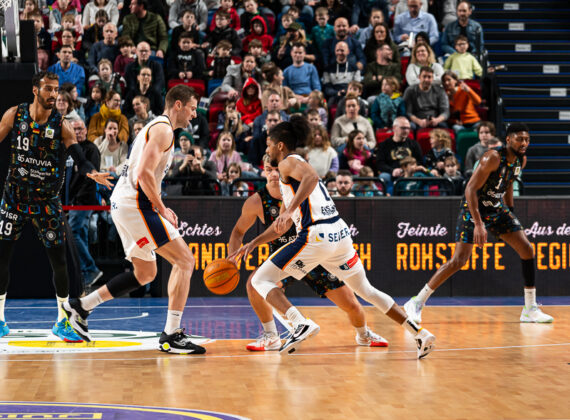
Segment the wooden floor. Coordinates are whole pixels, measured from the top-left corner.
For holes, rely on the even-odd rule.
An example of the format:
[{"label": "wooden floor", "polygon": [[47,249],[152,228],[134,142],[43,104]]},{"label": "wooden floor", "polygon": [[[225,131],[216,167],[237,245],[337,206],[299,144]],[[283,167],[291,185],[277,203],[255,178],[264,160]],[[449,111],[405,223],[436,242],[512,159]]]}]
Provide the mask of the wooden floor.
[{"label": "wooden floor", "polygon": [[321,325],[321,333],[306,342],[296,355],[284,357],[275,353],[257,354],[246,352],[244,340],[220,340],[207,345],[208,353],[204,356],[172,356],[153,351],[121,353],[38,355],[1,355],[0,362],[1,401],[83,402],[110,404],[125,404],[198,409],[230,413],[254,419],[423,419],[491,419],[570,418],[570,307],[544,307],[556,319],[553,325],[519,324],[520,307],[428,307],[424,312],[424,325],[437,336],[437,350],[421,361],[416,360],[414,343],[409,334],[370,307],[366,308],[370,326],[390,341],[389,349],[372,349],[355,346],[353,331],[342,312],[335,308],[305,308],[304,312]]}]

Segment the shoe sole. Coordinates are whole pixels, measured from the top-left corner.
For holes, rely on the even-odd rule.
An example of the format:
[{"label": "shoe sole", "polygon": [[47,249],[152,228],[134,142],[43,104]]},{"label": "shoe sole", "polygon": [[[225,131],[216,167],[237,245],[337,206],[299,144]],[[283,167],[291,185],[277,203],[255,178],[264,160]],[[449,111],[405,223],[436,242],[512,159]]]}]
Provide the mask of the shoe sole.
[{"label": "shoe sole", "polygon": [[540,321],[526,320],[522,320],[521,318],[520,322],[523,323],[531,323],[548,324],[553,323],[553,320],[545,321]]},{"label": "shoe sole", "polygon": [[270,348],[251,346],[246,346],[246,349],[249,351],[255,352],[272,351],[276,351],[280,350],[281,346],[280,346],[276,348]]},{"label": "shoe sole", "polygon": [[287,346],[282,347],[279,351],[280,354],[291,354],[295,352],[300,346],[301,343],[309,338],[314,336],[318,334],[320,330],[321,329],[318,325],[314,330],[310,332],[307,336],[302,339],[292,343]]},{"label": "shoe sole", "polygon": [[90,336],[88,333],[84,333],[81,328],[79,324],[75,322],[75,316],[78,316],[76,311],[75,311],[71,306],[69,310],[65,307],[67,302],[62,305],[62,307],[68,318],[68,320],[76,333],[80,337],[85,341],[87,342],[91,342],[92,341]]},{"label": "shoe sole", "polygon": [[426,343],[422,346],[423,348],[422,352],[418,355],[418,359],[423,359],[435,349],[435,336],[431,336],[426,339]]}]

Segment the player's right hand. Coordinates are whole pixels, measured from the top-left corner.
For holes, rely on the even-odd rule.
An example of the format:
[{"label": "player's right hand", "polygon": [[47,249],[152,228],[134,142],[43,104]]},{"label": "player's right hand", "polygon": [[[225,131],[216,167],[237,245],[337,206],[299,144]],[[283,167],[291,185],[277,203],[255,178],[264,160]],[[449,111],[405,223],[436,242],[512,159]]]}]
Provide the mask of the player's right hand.
[{"label": "player's right hand", "polygon": [[487,241],[487,232],[484,225],[480,224],[475,224],[474,233],[474,243],[480,246],[481,248]]},{"label": "player's right hand", "polygon": [[251,252],[255,246],[253,242],[253,241],[244,245],[236,251],[230,255],[228,256],[228,260],[235,262],[237,264],[241,258],[247,259],[248,256]]}]

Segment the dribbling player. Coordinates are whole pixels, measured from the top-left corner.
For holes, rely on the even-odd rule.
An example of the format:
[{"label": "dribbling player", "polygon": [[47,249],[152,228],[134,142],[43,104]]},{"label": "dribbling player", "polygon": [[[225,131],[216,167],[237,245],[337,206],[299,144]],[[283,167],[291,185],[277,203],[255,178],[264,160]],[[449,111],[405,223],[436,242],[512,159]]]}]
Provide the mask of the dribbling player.
[{"label": "dribbling player", "polygon": [[274,232],[268,230],[240,249],[234,257],[247,256],[255,247],[278,237],[286,231],[289,220],[293,220],[297,230],[297,238],[274,253],[258,269],[251,281],[254,288],[270,305],[285,315],[292,324],[295,330],[280,348],[282,354],[293,353],[302,341],[318,333],[321,328],[313,321],[306,318],[288,300],[276,284],[290,275],[299,280],[319,264],[346,284],[358,295],[369,302],[413,334],[417,344],[417,356],[422,359],[434,349],[435,336],[412,321],[390,296],[372,287],[367,278],[363,265],[354,249],[350,232],[346,224],[340,217],[333,202],[314,169],[300,156],[292,152],[298,147],[303,146],[310,132],[310,127],[304,117],[293,116],[289,122],[283,122],[274,127],[269,133],[266,152],[279,169],[281,190],[284,209],[274,223]]},{"label": "dribbling player", "polygon": [[72,299],[64,307],[75,330],[84,340],[91,341],[86,318],[95,307],[104,302],[132,291],[150,282],[155,278],[157,271],[155,251],[173,265],[168,284],[169,303],[166,324],[159,340],[160,351],[184,354],[204,354],[206,349],[191,342],[190,337],[180,328],[181,318],[189,292],[190,280],[196,260],[177,230],[178,219],[175,213],[165,206],[161,198],[161,182],[168,170],[172,160],[174,144],[174,129],[186,127],[196,115],[197,97],[192,89],[184,85],[178,85],[169,90],[165,99],[165,112],[147,124],[135,138],[127,163],[111,196],[111,215],[121,238],[126,257],[134,265],[134,277],[130,272],[118,275],[103,286],[82,299]]}]

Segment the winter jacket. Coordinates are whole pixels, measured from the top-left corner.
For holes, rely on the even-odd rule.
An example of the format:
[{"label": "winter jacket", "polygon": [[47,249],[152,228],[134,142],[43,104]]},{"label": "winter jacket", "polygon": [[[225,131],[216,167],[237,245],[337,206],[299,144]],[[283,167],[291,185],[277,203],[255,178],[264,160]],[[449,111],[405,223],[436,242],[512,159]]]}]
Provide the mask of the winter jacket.
[{"label": "winter jacket", "polygon": [[[263,111],[262,108],[259,92],[260,91],[258,83],[252,78],[249,78],[244,85],[241,96],[238,100],[236,104],[236,109],[241,115],[242,122],[245,124],[252,124],[257,116],[261,115]],[[250,86],[254,86],[256,88],[256,92],[254,94],[250,99],[248,104],[245,103],[244,99],[246,96],[246,91]]]}]

